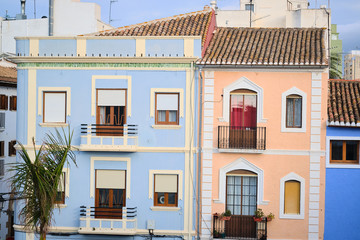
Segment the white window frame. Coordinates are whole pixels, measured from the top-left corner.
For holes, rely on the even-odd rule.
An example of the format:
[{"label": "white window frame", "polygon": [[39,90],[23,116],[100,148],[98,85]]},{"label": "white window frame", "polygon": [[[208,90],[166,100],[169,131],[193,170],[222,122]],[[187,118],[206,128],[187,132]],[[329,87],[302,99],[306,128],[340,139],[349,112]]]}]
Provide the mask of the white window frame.
[{"label": "white window frame", "polygon": [[245,77],[241,77],[240,79],[236,81],[225,87],[224,86],[223,93],[223,117],[222,121],[227,122],[231,121],[230,120],[230,95],[231,91],[233,91],[239,89],[245,89],[250,90],[256,92],[257,96],[257,123],[266,123],[267,121],[268,120],[264,119],[263,112],[263,100],[264,96],[263,89],[259,86]]},{"label": "white window frame", "polygon": [[327,136],[326,139],[326,168],[339,168],[356,169],[360,169],[360,161],[359,159],[359,163],[349,164],[342,164],[330,163],[330,150],[331,152],[330,145],[330,141],[335,140],[345,141],[344,140],[360,141],[360,137],[342,136]]},{"label": "white window frame", "polygon": [[[305,179],[293,172],[292,172],[280,179],[280,207],[279,218],[286,219],[304,219],[305,205]],[[287,182],[288,181],[296,181],[300,182],[300,214],[286,214],[284,213],[285,205],[285,182]]]},{"label": "white window frame", "polygon": [[257,204],[260,205],[266,205],[270,202],[263,199],[264,195],[264,173],[262,169],[256,166],[245,159],[244,158],[240,158],[235,161],[219,169],[219,192],[218,199],[214,200],[215,203],[218,203],[225,204],[226,192],[226,174],[229,172],[236,170],[245,170],[253,172],[257,174],[258,185],[257,190]]},{"label": "white window frame", "polygon": [[167,206],[168,207],[154,206],[150,208],[154,211],[164,211],[168,210],[170,211],[177,210],[175,211],[180,210],[179,205],[179,200],[183,200],[183,171],[181,170],[149,170],[149,199],[153,199],[154,195],[154,179],[155,175],[159,175],[163,174],[168,175],[178,175],[178,205],[177,207],[173,207]]},{"label": "white window frame", "polygon": [[43,98],[44,94],[42,93],[47,92],[66,92],[66,110],[65,123],[49,123],[41,121],[40,125],[43,126],[66,126],[67,124],[67,116],[70,116],[71,114],[71,88],[69,87],[39,87],[38,90],[38,115],[41,116],[43,115],[43,103],[44,99]]},{"label": "white window frame", "polygon": [[151,88],[150,93],[150,117],[154,118],[155,116],[155,93],[178,93],[179,95],[179,110],[178,108],[179,114],[179,120],[184,117],[184,89],[180,88]]},{"label": "white window frame", "polygon": [[[295,87],[292,88],[282,93],[282,105],[281,128],[281,132],[306,132],[306,114],[307,98],[307,94],[299,89]],[[302,111],[301,128],[290,128],[286,127],[286,117],[287,111],[286,106],[287,97],[291,95],[298,95],[302,97]]]}]

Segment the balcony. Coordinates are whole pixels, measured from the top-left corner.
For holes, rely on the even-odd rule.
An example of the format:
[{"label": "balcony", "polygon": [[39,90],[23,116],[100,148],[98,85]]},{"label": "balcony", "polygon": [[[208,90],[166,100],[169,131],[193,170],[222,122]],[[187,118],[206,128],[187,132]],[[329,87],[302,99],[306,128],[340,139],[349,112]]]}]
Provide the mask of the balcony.
[{"label": "balcony", "polygon": [[91,124],[81,124],[81,138],[80,151],[114,151],[133,152],[137,151],[138,141],[137,130],[137,125],[133,125],[129,124],[121,126],[115,125]]},{"label": "balcony", "polygon": [[135,235],[137,230],[137,207],[131,208],[124,207],[120,208],[106,208],[90,207],[80,206],[80,227],[78,232],[81,234],[93,234],[126,235]]},{"label": "balcony", "polygon": [[220,216],[214,215],[213,218],[213,238],[231,238],[253,240],[267,240],[267,218],[263,218],[261,222],[256,222],[253,218],[253,216],[248,216],[232,215],[230,220],[223,220]]},{"label": "balcony", "polygon": [[220,152],[234,152],[255,153],[259,153],[263,152],[266,148],[266,127],[255,127],[251,128],[247,127],[229,126],[218,126],[218,148]]}]

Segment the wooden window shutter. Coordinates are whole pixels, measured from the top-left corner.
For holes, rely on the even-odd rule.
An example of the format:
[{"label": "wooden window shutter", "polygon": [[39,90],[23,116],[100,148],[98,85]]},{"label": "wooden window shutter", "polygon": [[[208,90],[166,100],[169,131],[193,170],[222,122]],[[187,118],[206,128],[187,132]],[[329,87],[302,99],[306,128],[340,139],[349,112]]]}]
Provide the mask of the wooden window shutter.
[{"label": "wooden window shutter", "polygon": [[5,110],[5,95],[1,94],[0,97],[0,108],[1,110]]},{"label": "wooden window shutter", "polygon": [[8,96],[6,95],[4,95],[5,101],[4,99],[5,107],[4,105],[4,110],[8,110]]},{"label": "wooden window shutter", "polygon": [[17,96],[10,96],[10,110],[12,110],[16,111],[17,109]]},{"label": "wooden window shutter", "polygon": [[300,214],[300,193],[301,183],[297,181],[291,180],[285,182],[285,200],[284,213],[287,214]]}]

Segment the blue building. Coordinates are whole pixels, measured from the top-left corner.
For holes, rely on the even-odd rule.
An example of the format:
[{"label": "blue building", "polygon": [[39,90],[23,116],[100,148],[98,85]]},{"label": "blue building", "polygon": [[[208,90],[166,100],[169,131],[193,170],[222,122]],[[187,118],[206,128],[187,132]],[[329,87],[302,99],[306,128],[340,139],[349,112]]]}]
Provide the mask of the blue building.
[{"label": "blue building", "polygon": [[360,197],[360,192],[358,184],[360,180],[359,150],[360,136],[360,117],[359,113],[360,105],[359,93],[360,81],[329,80],[329,85],[328,108],[328,121],[326,143],[326,173],[325,216],[325,230],[324,239],[328,240],[347,239],[360,239],[360,234],[357,221],[355,219],[360,213],[358,206],[358,200]]},{"label": "blue building", "polygon": [[[65,167],[57,198],[59,211],[54,210],[54,221],[47,239],[118,239],[120,235],[127,239],[141,239],[149,235],[149,230],[153,229],[154,234],[163,238],[180,238],[191,239],[195,234],[196,190],[197,168],[196,169],[198,89],[198,72],[193,63],[201,56],[201,48],[205,41],[202,37],[206,32],[203,27],[208,25],[211,18],[212,10],[206,10],[164,20],[187,21],[189,32],[181,35],[168,26],[166,36],[160,36],[165,30],[151,36],[139,36],[140,30],[127,36],[118,36],[121,31],[129,32],[129,28],[100,33],[95,36],[83,36],[68,38],[44,37],[17,38],[18,85],[18,107],[17,138],[30,152],[33,136],[39,145],[46,134],[58,127],[71,127],[74,131],[73,145],[77,146],[77,167],[72,165]],[[39,239],[37,235],[25,230],[20,220],[15,219],[15,238],[20,240]],[[201,23],[192,21],[196,16],[198,20],[205,19]],[[142,27],[146,28],[152,26],[150,22]],[[20,208],[17,203],[16,215]]]}]

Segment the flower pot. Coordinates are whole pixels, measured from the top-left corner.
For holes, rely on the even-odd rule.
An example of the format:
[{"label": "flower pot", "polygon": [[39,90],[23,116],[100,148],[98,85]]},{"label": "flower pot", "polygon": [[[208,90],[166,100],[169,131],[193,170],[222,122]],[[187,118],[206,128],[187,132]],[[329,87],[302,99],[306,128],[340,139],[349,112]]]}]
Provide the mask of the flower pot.
[{"label": "flower pot", "polygon": [[257,222],[261,222],[262,220],[262,218],[253,217],[254,221]]},{"label": "flower pot", "polygon": [[221,233],[220,234],[220,238],[225,238],[225,232]]},{"label": "flower pot", "polygon": [[227,221],[231,219],[231,216],[223,216],[219,218],[221,219],[219,220],[222,220]]},{"label": "flower pot", "polygon": [[268,217],[267,218],[267,222],[273,221],[272,220],[272,218]]}]

